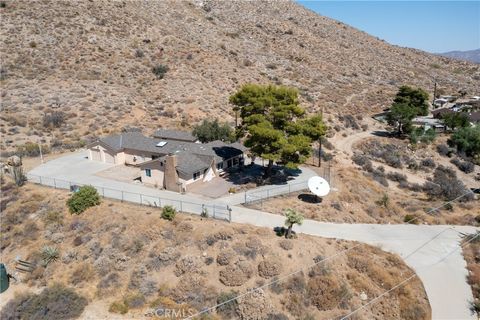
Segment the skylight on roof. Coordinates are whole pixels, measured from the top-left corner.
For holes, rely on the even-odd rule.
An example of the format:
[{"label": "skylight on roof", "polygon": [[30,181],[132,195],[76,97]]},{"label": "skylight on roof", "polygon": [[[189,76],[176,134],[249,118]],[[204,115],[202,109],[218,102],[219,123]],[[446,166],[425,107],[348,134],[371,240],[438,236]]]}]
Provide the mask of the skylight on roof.
[{"label": "skylight on roof", "polygon": [[169,142],[166,141],[161,141],[155,145],[158,147],[162,147],[164,146]]}]

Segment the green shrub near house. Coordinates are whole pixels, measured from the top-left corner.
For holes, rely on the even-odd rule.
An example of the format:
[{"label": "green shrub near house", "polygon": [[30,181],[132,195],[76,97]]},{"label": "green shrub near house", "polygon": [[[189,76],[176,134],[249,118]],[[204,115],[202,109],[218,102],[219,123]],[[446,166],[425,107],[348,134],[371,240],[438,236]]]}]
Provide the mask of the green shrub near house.
[{"label": "green shrub near house", "polygon": [[162,210],[161,217],[164,219],[171,221],[175,218],[176,213],[176,209],[172,206],[169,205],[165,206],[164,206]]},{"label": "green shrub near house", "polygon": [[100,197],[97,191],[94,187],[90,186],[83,186],[79,188],[78,192],[74,193],[67,201],[67,206],[69,207],[70,213],[75,214],[79,214],[83,212],[90,207],[95,206],[100,204]]}]

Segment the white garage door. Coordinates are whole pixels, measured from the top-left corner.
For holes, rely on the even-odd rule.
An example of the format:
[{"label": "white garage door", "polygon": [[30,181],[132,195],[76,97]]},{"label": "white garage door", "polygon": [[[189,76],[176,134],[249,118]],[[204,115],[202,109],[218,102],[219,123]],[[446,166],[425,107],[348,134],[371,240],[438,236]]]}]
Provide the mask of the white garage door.
[{"label": "white garage door", "polygon": [[108,163],[114,164],[115,163],[114,158],[114,156],[105,151],[104,153],[105,157],[105,162]]},{"label": "white garage door", "polygon": [[101,157],[100,150],[96,149],[91,149],[92,159],[92,160],[97,161],[101,161]]}]

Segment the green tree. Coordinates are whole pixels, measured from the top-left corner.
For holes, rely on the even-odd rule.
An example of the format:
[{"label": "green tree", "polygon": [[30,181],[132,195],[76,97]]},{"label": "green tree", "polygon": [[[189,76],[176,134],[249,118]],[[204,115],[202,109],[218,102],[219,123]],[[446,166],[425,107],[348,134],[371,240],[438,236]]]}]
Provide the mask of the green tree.
[{"label": "green tree", "polygon": [[285,226],[287,226],[286,238],[290,238],[291,237],[292,229],[295,224],[301,225],[303,223],[304,217],[299,213],[294,210],[289,208],[290,209],[286,209],[285,214],[286,218],[285,222]]},{"label": "green tree", "polygon": [[416,116],[424,116],[428,115],[428,101],[429,97],[427,92],[420,88],[413,88],[409,86],[400,86],[399,90],[394,99],[394,104],[405,104],[415,109]]},{"label": "green tree", "polygon": [[231,142],[235,141],[234,133],[232,129],[227,122],[221,123],[216,119],[212,121],[204,119],[201,124],[194,126],[192,133],[195,136],[203,143],[204,143],[216,140]]},{"label": "green tree", "polygon": [[449,141],[449,145],[456,147],[458,152],[461,152],[470,157],[472,157],[478,161],[480,158],[480,125],[476,125],[478,126],[461,128],[454,133],[451,137]]},{"label": "green tree", "polygon": [[409,135],[410,142],[415,145],[419,142],[426,144],[430,144],[434,141],[436,137],[436,133],[434,129],[431,128],[425,131],[423,127],[419,127],[412,130],[411,131]]},{"label": "green tree", "polygon": [[409,133],[412,129],[412,120],[416,115],[415,109],[407,104],[403,103],[394,103],[387,114],[386,117],[388,123],[393,126],[396,126],[398,135],[399,134]]},{"label": "green tree", "polygon": [[444,124],[452,130],[454,130],[457,128],[467,127],[471,125],[470,124],[467,114],[462,112],[454,112],[452,113],[448,113],[443,115],[442,118]]},{"label": "green tree", "polygon": [[305,117],[305,111],[299,104],[297,89],[282,86],[247,84],[230,97],[230,102],[235,106],[235,110],[239,111],[242,122],[236,130],[239,137],[246,136],[245,144],[253,154],[269,161],[265,176],[270,176],[273,163],[281,161],[289,168],[297,168],[299,164],[304,163],[310,154],[312,141],[320,139],[326,132],[326,128],[320,116]]},{"label": "green tree", "polygon": [[75,214],[79,214],[83,212],[90,207],[95,206],[100,204],[100,197],[96,189],[92,186],[81,186],[79,190],[72,195],[67,201],[67,205],[69,208],[70,213]]}]

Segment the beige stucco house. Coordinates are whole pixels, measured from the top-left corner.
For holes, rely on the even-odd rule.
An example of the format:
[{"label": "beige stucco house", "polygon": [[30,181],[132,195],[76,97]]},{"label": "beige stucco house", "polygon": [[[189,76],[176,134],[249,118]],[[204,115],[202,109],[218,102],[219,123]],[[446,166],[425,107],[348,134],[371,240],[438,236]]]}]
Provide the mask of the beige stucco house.
[{"label": "beige stucco house", "polygon": [[138,166],[141,170],[141,181],[146,184],[179,192],[187,191],[188,185],[198,181],[208,182],[225,169],[243,165],[245,147],[239,143],[227,143],[220,141],[215,141],[203,144],[197,142],[195,138],[183,132],[176,134],[172,129],[162,133],[157,131],[154,138],[145,137],[139,132],[128,132],[101,138],[88,145],[89,155],[89,160],[122,165]]}]

